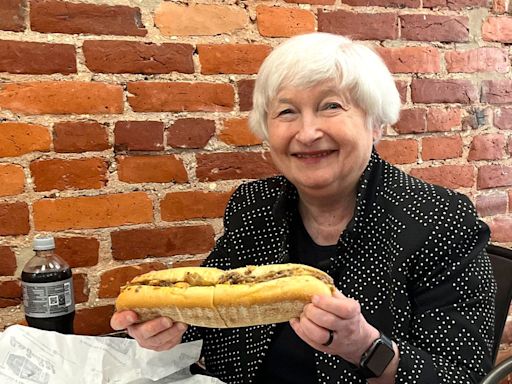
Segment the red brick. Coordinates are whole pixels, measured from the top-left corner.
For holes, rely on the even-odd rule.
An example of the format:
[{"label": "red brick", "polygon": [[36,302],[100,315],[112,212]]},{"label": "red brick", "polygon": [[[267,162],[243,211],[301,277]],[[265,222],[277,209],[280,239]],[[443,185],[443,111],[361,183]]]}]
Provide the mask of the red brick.
[{"label": "red brick", "polygon": [[201,66],[201,73],[206,74],[253,74],[257,73],[260,66],[263,61],[272,50],[271,46],[255,44],[232,44],[212,45],[198,44],[197,48],[199,55],[199,59]]},{"label": "red brick", "polygon": [[121,156],[117,157],[118,176],[120,181],[131,183],[165,183],[172,182],[183,183],[188,182],[188,177],[182,160],[173,155],[162,155],[160,156]]},{"label": "red brick", "polygon": [[0,196],[8,196],[20,194],[24,192],[25,180],[25,176],[22,167],[18,165],[12,164],[0,164]]},{"label": "red brick", "polygon": [[4,308],[21,304],[22,298],[22,291],[21,286],[19,281],[15,280],[9,280],[5,281],[0,281],[0,308]]},{"label": "red brick", "polygon": [[208,225],[199,225],[195,226],[190,226],[150,229],[139,229],[111,232],[112,246],[112,257],[117,260],[140,259],[150,257],[167,257],[177,255],[208,253],[214,247],[214,232],[212,227]]},{"label": "red brick", "polygon": [[250,111],[252,108],[252,98],[255,84],[255,80],[251,79],[242,79],[237,82],[237,85],[239,101],[240,111]]},{"label": "red brick", "polygon": [[418,158],[418,142],[413,139],[399,139],[395,140],[382,140],[377,143],[376,148],[381,157],[385,160],[393,164],[400,164],[415,163]]},{"label": "red brick", "polygon": [[41,82],[13,83],[0,85],[0,108],[7,109],[15,113],[26,114],[110,114],[123,112],[123,90],[121,86],[102,83],[66,81],[43,81]]},{"label": "red brick", "polygon": [[512,137],[509,137],[508,140],[507,148],[508,154],[512,154]]},{"label": "red brick", "polygon": [[249,128],[247,119],[243,118],[244,119],[230,119],[224,121],[224,127],[221,131],[218,136],[220,140],[228,144],[236,146],[246,146],[259,145],[263,142],[251,132]]},{"label": "red brick", "polygon": [[461,72],[465,73],[486,72],[495,72],[504,73],[508,72],[510,65],[507,50],[493,47],[484,47],[466,51],[449,51],[445,53],[446,64],[448,72]]},{"label": "red brick", "polygon": [[422,160],[435,160],[455,158],[461,157],[462,155],[463,144],[461,136],[457,136],[435,137],[426,137],[422,138]]},{"label": "red brick", "polygon": [[328,11],[318,10],[318,31],[350,36],[353,40],[377,40],[398,39],[398,18],[396,13],[358,13],[341,10],[333,11]]},{"label": "red brick", "polygon": [[99,298],[114,298],[118,296],[120,292],[120,288],[125,285],[135,277],[142,274],[153,271],[165,269],[167,268],[165,264],[157,262],[151,262],[149,263],[118,267],[104,272],[101,274],[98,295]]},{"label": "red brick", "polygon": [[392,7],[405,8],[403,7],[412,8],[420,8],[420,0],[344,0],[343,4],[354,6],[373,6],[388,7]]},{"label": "red brick", "polygon": [[272,176],[278,174],[278,172],[272,163],[268,153],[254,152],[237,152],[233,153],[223,153],[201,154],[196,155],[197,163],[196,176],[201,181],[211,181],[237,179],[255,179]]},{"label": "red brick", "polygon": [[494,126],[500,129],[505,130],[511,130],[512,128],[512,108],[508,107],[502,107],[504,108],[497,109],[494,116]]},{"label": "red brick", "polygon": [[273,37],[288,37],[296,35],[315,31],[315,17],[313,13],[307,10],[292,8],[288,8],[270,7],[261,5],[256,8],[257,15],[256,19],[259,32],[262,36]]},{"label": "red brick", "polygon": [[76,304],[81,303],[87,302],[89,298],[90,290],[88,285],[87,276],[85,273],[73,273],[73,278],[74,298]]},{"label": "red brick", "polygon": [[19,235],[23,235],[28,234],[30,229],[29,218],[29,212],[27,204],[23,202],[15,202],[13,203],[0,203],[0,236]]},{"label": "red brick", "polygon": [[106,127],[95,121],[67,121],[56,123],[53,127],[53,142],[55,152],[72,153],[77,153],[91,151],[102,151],[110,148],[108,134]]},{"label": "red brick", "polygon": [[41,151],[46,152],[50,150],[51,140],[49,130],[43,126],[31,124],[12,122],[6,122],[4,123],[0,123],[0,157],[13,157],[20,156],[24,154],[36,151]]},{"label": "red brick", "polygon": [[51,32],[73,34],[121,35],[141,36],[145,36],[147,32],[142,23],[141,18],[140,9],[126,6],[116,6],[76,3],[66,1],[50,0],[31,0],[30,5],[30,21],[32,30],[45,33]]},{"label": "red brick", "polygon": [[453,10],[460,10],[470,8],[478,8],[482,7],[487,8],[488,4],[488,0],[423,0],[423,8],[445,8]]},{"label": "red brick", "polygon": [[427,132],[442,132],[451,131],[456,129],[460,130],[462,124],[461,109],[453,108],[429,108],[427,112]]},{"label": "red brick", "polygon": [[468,80],[448,80],[426,79],[413,79],[411,85],[411,98],[414,103],[453,103],[470,104],[478,101],[478,93],[476,87]]},{"label": "red brick", "polygon": [[332,5],[334,4],[336,0],[285,0],[286,3],[299,3],[303,4],[303,3],[307,4],[318,5]]},{"label": "red brick", "polygon": [[503,14],[508,12],[509,10],[510,1],[508,0],[494,0],[492,4],[492,13],[497,14]]},{"label": "red brick", "polygon": [[55,231],[73,229],[116,227],[122,225],[149,223],[153,222],[153,212],[151,199],[143,192],[134,192],[130,193],[55,199],[44,199],[33,202],[33,214],[35,230],[42,231]]},{"label": "red brick", "polygon": [[208,4],[174,4],[170,2],[161,2],[155,12],[154,18],[156,27],[160,30],[161,34],[169,36],[211,35],[230,34],[248,26],[249,20],[248,16],[244,8],[239,6],[232,6]]},{"label": "red brick", "polygon": [[440,58],[439,49],[432,47],[409,47],[391,48],[377,47],[376,50],[384,60],[390,71],[394,73],[425,73],[440,72]]},{"label": "red brick", "polygon": [[46,191],[55,189],[59,190],[74,189],[99,189],[105,186],[108,178],[107,173],[107,164],[105,159],[97,158],[84,158],[82,159],[73,159],[67,160],[59,159],[37,160],[30,163],[30,170],[34,180],[34,187],[35,191]]},{"label": "red brick", "polygon": [[[21,304],[21,298],[17,299],[5,298],[1,297],[1,292],[0,295],[0,308],[6,308],[12,306],[17,306]],[[0,283],[0,289],[2,288],[1,285],[4,285]]]},{"label": "red brick", "polygon": [[0,72],[5,72],[17,74],[45,74],[60,73],[65,74],[76,73],[77,69],[76,64],[75,46],[67,44],[52,44],[33,42],[20,41],[0,40],[0,50],[2,54],[0,57]]},{"label": "red brick", "polygon": [[115,140],[115,151],[160,151],[164,149],[163,140],[164,126],[163,122],[155,121],[120,121],[115,124],[114,132]]},{"label": "red brick", "polygon": [[484,189],[500,187],[508,186],[512,185],[512,167],[508,166],[500,165],[484,165],[478,168],[478,176],[477,189]]},{"label": "red brick", "polygon": [[487,134],[481,135],[474,136],[471,145],[468,157],[468,160],[494,160],[503,158],[505,151],[506,140],[504,135],[500,134]]},{"label": "red brick", "polygon": [[202,148],[206,146],[208,142],[213,136],[215,132],[215,121],[211,120],[191,118],[181,119],[174,122],[167,130],[167,145],[178,148]]},{"label": "red brick", "polygon": [[421,168],[414,168],[410,170],[410,174],[427,182],[443,186],[452,189],[473,187],[475,179],[473,166],[465,165],[444,165],[444,166]]},{"label": "red brick", "polygon": [[461,42],[465,42],[469,40],[469,21],[467,17],[463,16],[448,16],[436,15],[414,14],[408,14],[406,15],[400,15],[401,27],[401,39],[420,41]]},{"label": "red brick", "polygon": [[10,276],[14,275],[17,267],[17,263],[15,255],[13,251],[10,247],[6,246],[0,246],[0,276]]},{"label": "red brick", "polygon": [[476,208],[479,216],[493,216],[499,214],[505,214],[507,210],[508,198],[508,194],[500,192],[493,193],[484,195],[478,195],[476,199]]},{"label": "red brick", "polygon": [[114,305],[107,305],[105,306],[77,309],[74,322],[74,332],[78,335],[85,335],[98,336],[113,332],[113,330],[110,326],[110,320],[115,311]]},{"label": "red brick", "polygon": [[11,31],[20,32],[25,30],[26,2],[26,0],[2,0],[0,3],[0,13],[2,16],[0,19],[0,30],[7,30]]},{"label": "red brick", "polygon": [[186,260],[181,260],[173,262],[172,261],[172,266],[173,268],[184,267],[198,267],[203,265],[204,259],[190,259]]},{"label": "red brick", "polygon": [[446,1],[444,0],[424,0],[423,3],[426,9],[427,8],[441,8],[446,6]]},{"label": "red brick", "polygon": [[426,131],[426,109],[422,108],[413,108],[411,109],[403,109],[400,113],[400,118],[398,122],[394,125],[394,129],[400,134],[418,133],[422,133]]},{"label": "red brick", "polygon": [[128,92],[133,96],[128,96],[128,101],[132,108],[136,112],[167,112],[200,111],[210,112],[219,111],[232,111],[234,104],[234,91],[231,85],[218,83],[196,83],[174,82],[134,82],[128,84]]},{"label": "red brick", "polygon": [[211,218],[222,217],[227,203],[232,193],[233,192],[215,192],[193,191],[177,192],[167,193],[160,203],[161,214],[162,220],[169,221],[178,221],[201,218]]},{"label": "red brick", "polygon": [[96,238],[90,237],[80,237],[77,236],[73,237],[55,237],[56,253],[65,260],[69,264],[71,268],[86,267],[94,266],[98,264],[99,256],[99,242]]},{"label": "red brick", "polygon": [[482,80],[482,102],[493,104],[505,104],[512,103],[512,80],[506,80],[503,79],[499,80]]},{"label": "red brick", "polygon": [[488,223],[491,231],[491,241],[496,242],[512,242],[512,217],[508,216],[499,216],[494,218]]},{"label": "red brick", "polygon": [[400,98],[402,103],[406,103],[407,101],[407,97],[408,83],[405,81],[396,80],[395,83],[396,86],[400,95]]},{"label": "red brick", "polygon": [[192,45],[188,44],[173,44],[167,43],[159,44],[135,41],[108,41],[86,40],[83,44],[83,51],[85,58],[85,64],[92,72],[109,73],[131,73],[154,74],[164,74],[173,72],[190,73],[194,73],[193,53],[194,49]]},{"label": "red brick", "polygon": [[6,298],[21,298],[22,296],[22,292],[21,285],[20,281],[16,280],[5,280],[2,282],[0,282],[0,288],[1,293],[0,296]]},{"label": "red brick", "polygon": [[[485,113],[483,110],[479,110],[475,108],[473,108],[468,111],[466,115],[462,120],[462,129],[465,130],[469,130],[478,129],[481,125],[486,123],[487,117]],[[484,118],[482,119],[484,120],[480,120],[476,117],[479,115]],[[483,114],[480,113],[484,112]]]},{"label": "red brick", "polygon": [[490,16],[483,22],[482,29],[482,37],[484,41],[492,41],[504,43],[512,43],[512,16]]}]

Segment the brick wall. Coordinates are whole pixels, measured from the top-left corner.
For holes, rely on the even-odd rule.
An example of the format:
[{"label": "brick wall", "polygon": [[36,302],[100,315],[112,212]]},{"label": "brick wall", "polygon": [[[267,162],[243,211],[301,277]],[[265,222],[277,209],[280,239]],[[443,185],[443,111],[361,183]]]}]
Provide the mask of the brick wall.
[{"label": "brick wall", "polygon": [[[275,175],[265,146],[247,130],[247,119],[254,79],[260,64],[273,47],[291,35],[318,30],[348,35],[376,47],[394,74],[404,103],[401,121],[387,131],[377,147],[383,157],[413,175],[467,193],[475,203],[479,213],[492,229],[493,241],[512,246],[512,80],[510,66],[512,23],[508,0],[290,0],[262,1],[206,0],[190,2],[115,0],[60,1],[54,0],[2,0],[0,10],[0,328],[22,320],[18,274],[31,253],[31,239],[36,232],[52,232],[57,239],[57,250],[73,267],[77,300],[77,333],[96,334],[109,330],[108,321],[119,286],[139,272],[171,266],[200,264],[222,229],[222,212],[230,193],[242,180]],[[502,355],[512,354],[510,321]]]}]

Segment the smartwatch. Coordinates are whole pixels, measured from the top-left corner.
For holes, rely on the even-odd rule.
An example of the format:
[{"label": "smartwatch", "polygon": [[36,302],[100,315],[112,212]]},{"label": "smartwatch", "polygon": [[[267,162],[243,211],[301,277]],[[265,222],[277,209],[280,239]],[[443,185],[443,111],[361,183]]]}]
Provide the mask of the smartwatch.
[{"label": "smartwatch", "polygon": [[359,365],[356,370],[356,371],[366,379],[377,377],[381,376],[395,355],[392,342],[389,338],[382,333],[380,333],[380,337],[373,341],[372,345],[368,349],[362,356]]}]

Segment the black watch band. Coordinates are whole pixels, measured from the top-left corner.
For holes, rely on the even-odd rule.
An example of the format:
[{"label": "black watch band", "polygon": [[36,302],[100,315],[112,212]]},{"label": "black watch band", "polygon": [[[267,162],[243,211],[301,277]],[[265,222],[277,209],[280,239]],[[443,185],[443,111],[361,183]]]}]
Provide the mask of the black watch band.
[{"label": "black watch band", "polygon": [[392,340],[380,332],[380,337],[373,341],[372,345],[368,349],[362,356],[358,367],[355,367],[355,371],[366,379],[377,377],[380,377],[394,357],[395,353],[393,349],[393,345]]}]

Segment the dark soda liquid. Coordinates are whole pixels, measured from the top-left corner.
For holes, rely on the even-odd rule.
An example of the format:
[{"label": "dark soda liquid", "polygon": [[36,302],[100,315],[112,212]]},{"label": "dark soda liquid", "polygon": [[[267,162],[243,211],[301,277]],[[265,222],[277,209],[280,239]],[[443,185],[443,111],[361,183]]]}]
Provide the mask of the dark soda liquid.
[{"label": "dark soda liquid", "polygon": [[[27,322],[29,326],[43,330],[54,331],[64,334],[74,334],[73,323],[75,315],[75,311],[68,314],[60,316],[47,318],[34,318],[36,317],[25,316]],[[22,281],[30,283],[44,283],[61,281],[72,277],[71,269],[67,269],[58,271],[52,271],[41,273],[34,273],[22,272],[21,277]]]}]

